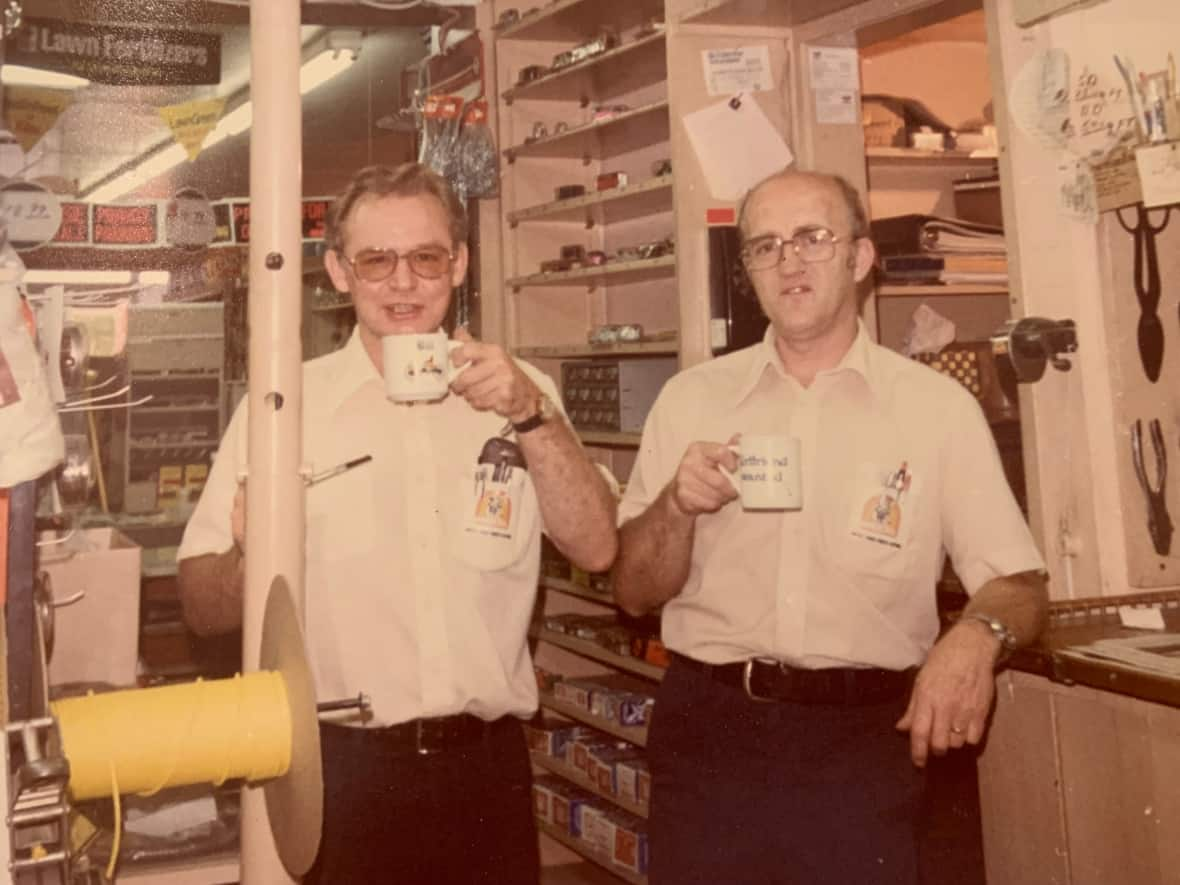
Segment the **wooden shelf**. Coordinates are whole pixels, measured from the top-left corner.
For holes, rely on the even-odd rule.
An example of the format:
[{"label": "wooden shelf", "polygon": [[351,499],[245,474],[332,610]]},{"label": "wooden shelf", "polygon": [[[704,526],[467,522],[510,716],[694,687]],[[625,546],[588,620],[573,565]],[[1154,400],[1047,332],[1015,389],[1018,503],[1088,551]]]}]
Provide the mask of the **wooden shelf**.
[{"label": "wooden shelf", "polygon": [[914,297],[949,296],[1007,295],[1010,291],[1008,286],[985,284],[953,284],[949,285],[935,284],[886,284],[877,287],[877,297]]},{"label": "wooden shelf", "polygon": [[584,657],[605,663],[617,669],[622,670],[656,681],[662,680],[666,672],[664,668],[630,656],[620,655],[605,648],[594,642],[543,628],[530,629],[530,635],[540,640],[576,653]]},{"label": "wooden shelf", "polygon": [[676,255],[663,255],[655,258],[608,262],[604,265],[551,273],[539,273],[511,278],[505,281],[506,286],[514,289],[533,286],[593,285],[598,281],[622,284],[675,275]]},{"label": "wooden shelf", "polygon": [[865,152],[866,157],[870,162],[893,163],[919,162],[924,164],[937,163],[967,165],[996,165],[999,158],[995,155],[979,155],[974,152],[951,150],[940,151],[901,147],[868,147]]},{"label": "wooden shelf", "polygon": [[647,877],[633,872],[613,863],[611,858],[579,839],[545,821],[537,820],[538,830],[565,845],[580,855],[589,859],[608,870],[625,881],[637,885],[646,885]]},{"label": "wooden shelf", "polygon": [[[507,105],[517,100],[571,100],[585,104],[600,103],[635,87],[635,72],[647,69],[651,75],[643,78],[652,83],[666,81],[666,58],[664,32],[659,31],[564,67],[531,81],[514,86],[502,93],[502,98]],[[612,88],[617,79],[618,86]]]},{"label": "wooden shelf", "polygon": [[582,860],[577,862],[543,866],[541,873],[541,885],[618,885],[620,880],[608,870],[589,860]]},{"label": "wooden shelf", "polygon": [[548,590],[595,601],[610,606],[616,605],[611,594],[597,591],[583,585],[557,578],[543,577],[539,581],[539,586]]},{"label": "wooden shelf", "polygon": [[629,433],[605,431],[595,431],[579,430],[575,429],[578,436],[584,444],[599,446],[634,448],[639,446],[641,439],[641,433]]},{"label": "wooden shelf", "polygon": [[672,192],[673,176],[669,174],[655,177],[627,186],[604,191],[589,192],[584,196],[550,202],[507,213],[510,225],[532,222],[572,221],[611,224],[673,211]]},{"label": "wooden shelf", "polygon": [[[768,3],[763,0],[702,0],[680,16],[679,21],[683,24],[777,27],[785,27],[793,24],[790,14],[792,3]],[[849,4],[855,0],[848,0]]]},{"label": "wooden shelf", "polygon": [[592,715],[588,710],[556,699],[552,693],[541,691],[540,696],[541,706],[575,720],[639,746],[646,746],[647,730],[646,726],[623,726],[599,716]]},{"label": "wooden shelf", "polygon": [[678,340],[635,342],[604,345],[574,344],[568,345],[547,345],[519,347],[514,350],[515,354],[523,358],[555,359],[614,358],[620,356],[649,355],[676,355],[678,351]]},{"label": "wooden shelf", "polygon": [[603,798],[634,815],[645,818],[649,817],[647,804],[640,804],[623,797],[604,791],[583,772],[560,760],[542,753],[531,752],[530,756],[534,764],[551,772],[574,784]]},{"label": "wooden shelf", "polygon": [[556,0],[533,14],[523,16],[518,22],[496,31],[496,40],[524,40],[554,42],[584,42],[592,38],[604,22],[609,22],[620,33],[631,29],[654,17],[662,18],[663,4],[645,0]]},{"label": "wooden shelf", "polygon": [[646,147],[668,142],[670,137],[668,103],[666,99],[616,114],[609,118],[571,127],[563,132],[505,149],[503,153],[508,162],[512,163],[519,159],[532,157],[582,159],[589,157],[603,159],[633,152]]}]

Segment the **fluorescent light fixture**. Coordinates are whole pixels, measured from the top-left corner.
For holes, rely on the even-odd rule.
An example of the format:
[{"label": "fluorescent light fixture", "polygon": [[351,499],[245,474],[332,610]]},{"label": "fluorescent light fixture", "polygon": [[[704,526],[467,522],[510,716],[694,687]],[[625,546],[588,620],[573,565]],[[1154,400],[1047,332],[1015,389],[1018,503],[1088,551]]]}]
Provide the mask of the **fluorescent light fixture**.
[{"label": "fluorescent light fixture", "polygon": [[72,270],[60,269],[56,270],[32,269],[24,273],[22,280],[25,284],[65,284],[69,283],[83,285],[126,285],[132,282],[133,276],[130,271]]},{"label": "fluorescent light fixture", "polygon": [[300,94],[304,96],[344,71],[354,63],[356,56],[355,52],[344,49],[326,49],[301,66],[300,73]]},{"label": "fluorescent light fixture", "polygon": [[166,270],[160,270],[158,271],[142,271],[138,273],[137,282],[141,285],[145,286],[154,285],[167,285],[171,279],[171,272]]},{"label": "fluorescent light fixture", "polygon": [[4,64],[0,69],[0,81],[6,86],[16,86],[67,89],[76,89],[89,84],[90,80],[68,74],[13,64]]},{"label": "fluorescent light fixture", "polygon": [[[188,153],[178,144],[174,144],[150,156],[131,169],[84,195],[92,202],[111,202],[184,161]],[[301,95],[306,95],[344,71],[355,62],[360,45],[351,49],[326,48],[301,66],[299,85]],[[246,101],[223,117],[205,139],[202,149],[207,149],[230,137],[237,136],[252,126],[252,102]]]}]

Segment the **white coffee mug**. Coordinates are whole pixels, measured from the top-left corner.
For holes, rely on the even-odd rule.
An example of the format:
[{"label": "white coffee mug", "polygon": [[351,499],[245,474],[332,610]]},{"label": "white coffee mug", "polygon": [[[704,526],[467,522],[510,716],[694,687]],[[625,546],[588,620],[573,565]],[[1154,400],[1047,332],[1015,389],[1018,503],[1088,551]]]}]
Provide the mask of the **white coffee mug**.
[{"label": "white coffee mug", "polygon": [[742,507],[746,510],[801,510],[803,501],[800,440],[795,437],[772,435],[742,434],[738,444],[729,447],[739,457],[739,467],[735,474],[722,470],[739,494]]},{"label": "white coffee mug", "polygon": [[443,331],[423,334],[397,334],[383,337],[382,344],[385,388],[388,398],[395,402],[416,402],[438,400],[447,395],[450,384],[465,366],[455,367],[451,365],[450,352],[462,344],[458,341],[449,340]]}]

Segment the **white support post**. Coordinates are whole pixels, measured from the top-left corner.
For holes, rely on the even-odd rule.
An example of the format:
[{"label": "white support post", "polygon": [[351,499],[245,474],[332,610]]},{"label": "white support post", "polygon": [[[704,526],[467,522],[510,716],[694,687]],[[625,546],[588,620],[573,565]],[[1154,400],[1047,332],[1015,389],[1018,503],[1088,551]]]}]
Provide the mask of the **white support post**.
[{"label": "white support post", "polygon": [[[258,669],[263,616],[268,591],[275,576],[284,576],[302,620],[304,585],[304,490],[300,472],[302,457],[301,291],[302,279],[301,232],[301,186],[300,5],[298,0],[251,0],[250,38],[253,121],[250,144],[249,348],[248,369],[249,427],[246,557],[246,590],[244,604],[243,666],[246,672]],[[246,885],[267,885],[292,881],[282,865],[271,832],[262,788],[243,790],[241,834],[242,882]]]}]

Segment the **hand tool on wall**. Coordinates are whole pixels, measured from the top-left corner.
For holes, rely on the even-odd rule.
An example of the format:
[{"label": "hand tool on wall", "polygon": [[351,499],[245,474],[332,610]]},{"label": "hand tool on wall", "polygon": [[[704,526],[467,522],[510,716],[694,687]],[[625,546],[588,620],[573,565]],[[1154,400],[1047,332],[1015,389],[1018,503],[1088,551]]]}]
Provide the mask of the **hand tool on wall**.
[{"label": "hand tool on wall", "polygon": [[1142,365],[1149,380],[1154,383],[1159,379],[1162,366],[1164,347],[1164,330],[1157,313],[1161,290],[1161,283],[1155,237],[1167,227],[1171,209],[1165,207],[1163,217],[1157,226],[1151,224],[1147,208],[1141,202],[1136,205],[1137,218],[1134,226],[1129,226],[1123,219],[1121,209],[1115,210],[1119,223],[1134,239],[1134,283],[1141,312],[1137,332],[1138,345]]},{"label": "hand tool on wall", "polygon": [[1155,456],[1156,478],[1157,485],[1153,487],[1144,467],[1142,441],[1141,421],[1137,419],[1131,427],[1132,458],[1137,478],[1147,500],[1148,520],[1148,529],[1156,553],[1162,556],[1169,555],[1173,524],[1167,509],[1166,494],[1167,458],[1160,420],[1152,419],[1148,424]]}]

